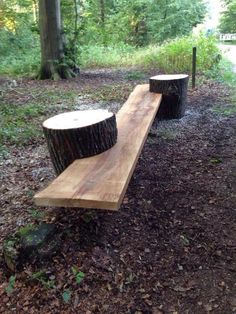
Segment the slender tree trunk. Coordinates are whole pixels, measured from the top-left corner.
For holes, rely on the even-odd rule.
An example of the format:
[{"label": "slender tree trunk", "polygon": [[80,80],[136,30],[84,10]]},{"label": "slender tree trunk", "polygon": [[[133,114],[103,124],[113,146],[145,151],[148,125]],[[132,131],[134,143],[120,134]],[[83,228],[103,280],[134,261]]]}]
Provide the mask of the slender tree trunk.
[{"label": "slender tree trunk", "polygon": [[60,6],[60,0],[39,0],[39,21],[40,31],[41,53],[41,67],[39,75],[39,79],[55,79],[66,78],[74,76],[72,70],[67,66],[63,62],[62,66],[61,62],[64,56],[63,47],[64,47],[63,42],[62,28]]},{"label": "slender tree trunk", "polygon": [[104,45],[108,44],[106,42],[105,27],[105,0],[101,0],[99,1],[100,3],[100,21],[102,36],[102,40]]},{"label": "slender tree trunk", "polygon": [[105,19],[105,7],[104,0],[100,0],[100,7],[101,21],[102,26],[104,27]]}]

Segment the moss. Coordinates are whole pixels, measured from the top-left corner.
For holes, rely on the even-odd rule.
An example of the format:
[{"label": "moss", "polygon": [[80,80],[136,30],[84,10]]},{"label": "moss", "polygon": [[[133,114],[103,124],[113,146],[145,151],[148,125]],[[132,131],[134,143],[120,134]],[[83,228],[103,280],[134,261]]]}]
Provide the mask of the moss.
[{"label": "moss", "polygon": [[35,226],[31,224],[30,224],[28,225],[27,225],[23,227],[18,230],[17,235],[19,235],[21,237],[27,236],[28,234],[36,229],[36,226]]},{"label": "moss", "polygon": [[30,260],[32,256],[37,256],[39,259],[47,257],[51,255],[55,252],[57,246],[57,242],[52,237],[56,231],[54,225],[50,224],[43,223],[39,225],[34,225],[30,224],[25,226],[21,228],[14,234],[6,238],[3,245],[3,252],[5,261],[9,269],[13,271],[20,269],[25,262]]}]

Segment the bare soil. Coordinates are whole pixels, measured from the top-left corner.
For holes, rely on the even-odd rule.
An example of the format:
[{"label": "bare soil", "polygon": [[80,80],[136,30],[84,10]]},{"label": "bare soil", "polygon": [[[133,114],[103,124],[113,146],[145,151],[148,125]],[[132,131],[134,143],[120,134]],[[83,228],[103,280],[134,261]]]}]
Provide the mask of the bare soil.
[{"label": "bare soil", "polygon": [[[60,250],[51,260],[29,263],[22,271],[15,273],[16,281],[10,295],[5,292],[11,274],[5,265],[3,259],[0,260],[0,313],[102,313],[159,314],[164,313],[199,314],[204,313],[225,314],[236,313],[236,115],[227,117],[214,111],[215,105],[225,107],[229,101],[229,90],[218,83],[206,82],[200,87],[189,91],[186,115],[181,120],[163,121],[155,121],[143,150],[119,212],[112,212],[99,210],[87,211],[82,209],[40,208],[40,212],[45,214],[43,218],[31,214],[37,209],[33,204],[33,196],[35,192],[47,185],[54,175],[48,152],[44,140],[32,141],[23,147],[9,145],[10,155],[0,161],[0,211],[0,250],[5,237],[24,225],[41,220],[56,223],[62,239]],[[127,98],[130,88],[138,83],[126,80],[127,73],[110,71],[83,72],[80,77],[75,80],[56,82],[24,80],[18,83],[29,90],[34,86],[42,90],[49,87],[60,90],[69,89],[80,93],[89,89],[99,92],[105,85],[113,86],[115,92],[122,87],[122,98]],[[111,107],[114,111],[118,110],[124,99],[119,102],[113,101],[94,102],[95,107]],[[77,107],[86,109],[93,104],[92,96],[77,101]],[[72,270],[75,266],[86,275],[79,285]],[[43,271],[47,279],[33,279],[35,272]],[[6,96],[8,100],[16,101],[16,94],[13,89]],[[72,293],[70,298],[66,303],[62,296],[65,291]],[[17,94],[18,104],[24,103],[26,96]]]}]

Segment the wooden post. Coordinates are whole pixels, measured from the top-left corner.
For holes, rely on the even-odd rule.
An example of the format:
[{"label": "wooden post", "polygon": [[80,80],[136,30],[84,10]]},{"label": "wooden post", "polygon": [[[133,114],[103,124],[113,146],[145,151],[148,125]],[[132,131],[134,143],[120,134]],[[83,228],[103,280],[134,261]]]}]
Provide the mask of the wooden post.
[{"label": "wooden post", "polygon": [[193,47],[192,60],[192,88],[195,88],[196,82],[196,68],[197,52],[197,48],[195,47]]},{"label": "wooden post", "polygon": [[114,114],[105,110],[88,110],[84,111],[77,111],[60,114],[49,119],[43,123],[43,129],[50,155],[56,174],[58,175],[66,169],[74,160],[99,154],[112,147],[117,142],[117,133],[116,118]]},{"label": "wooden post", "polygon": [[162,95],[162,100],[157,116],[160,119],[178,119],[184,116],[187,96],[187,92],[189,76],[185,74],[174,74],[172,75],[158,75],[150,78],[150,92],[161,93]]}]

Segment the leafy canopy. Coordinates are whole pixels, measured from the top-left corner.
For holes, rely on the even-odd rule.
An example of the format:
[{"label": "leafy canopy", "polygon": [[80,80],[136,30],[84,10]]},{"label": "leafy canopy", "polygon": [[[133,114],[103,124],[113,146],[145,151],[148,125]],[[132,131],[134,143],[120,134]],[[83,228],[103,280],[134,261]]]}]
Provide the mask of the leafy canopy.
[{"label": "leafy canopy", "polygon": [[[202,21],[206,12],[206,8],[203,0],[131,0],[61,0],[61,7],[63,19],[63,24],[67,38],[75,44],[81,45],[86,44],[92,44],[113,45],[119,43],[123,43],[138,46],[143,46],[150,43],[162,42],[164,40],[187,34],[192,30],[192,28]],[[22,29],[33,32],[34,34],[38,33],[38,0],[0,0],[0,33],[3,29],[11,33],[22,33]],[[77,38],[79,42],[75,43],[74,38]],[[75,36],[75,32],[80,36]]]},{"label": "leafy canopy", "polygon": [[232,0],[230,1],[226,1],[225,5],[225,9],[222,14],[219,28],[222,33],[236,33],[236,0]]}]

